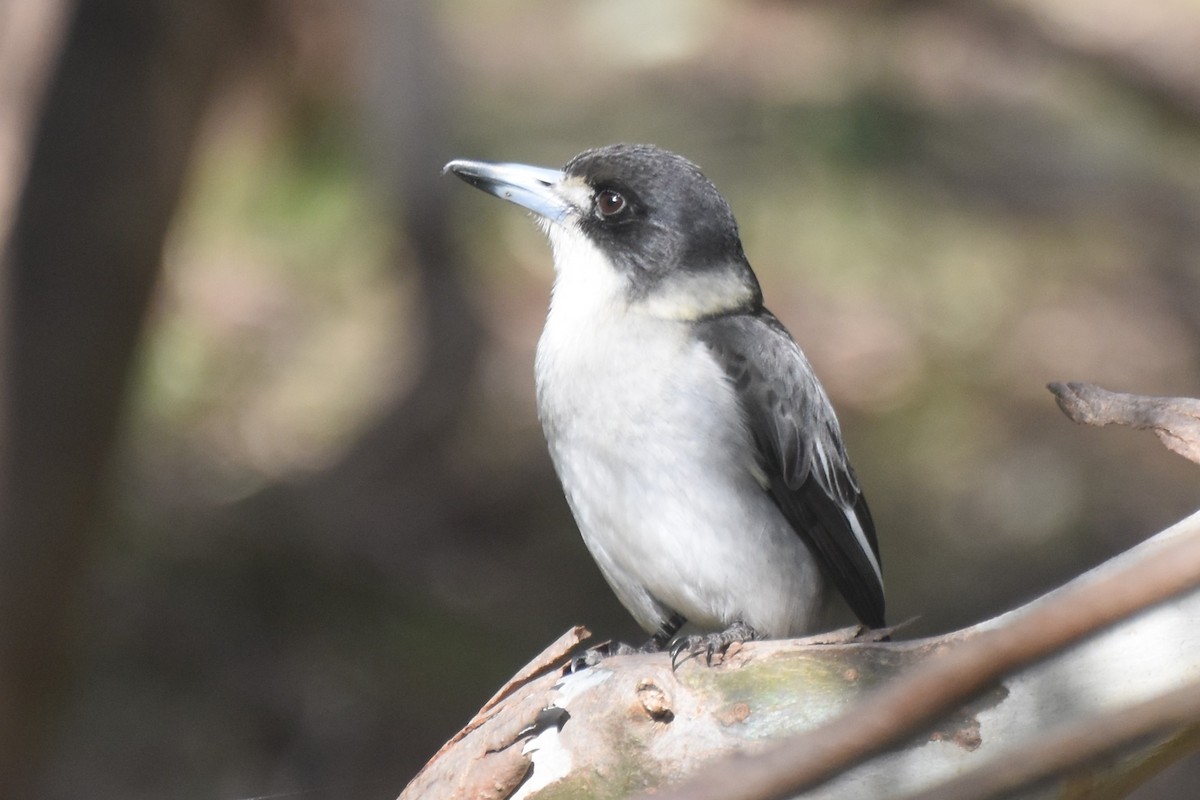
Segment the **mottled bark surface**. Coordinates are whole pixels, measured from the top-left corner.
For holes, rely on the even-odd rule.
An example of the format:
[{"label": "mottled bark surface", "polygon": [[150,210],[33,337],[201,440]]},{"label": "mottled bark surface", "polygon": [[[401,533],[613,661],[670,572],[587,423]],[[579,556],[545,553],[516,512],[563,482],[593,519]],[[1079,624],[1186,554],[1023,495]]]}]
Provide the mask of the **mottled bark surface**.
[{"label": "mottled bark surface", "polygon": [[[817,797],[832,798],[988,795],[1013,790],[1026,797],[1038,783],[1038,796],[1119,796],[1167,762],[1195,749],[1200,731],[1200,688],[1193,677],[1200,666],[1200,633],[1191,622],[1200,610],[1200,518],[1200,513],[1027,606],[964,631],[918,641],[824,644],[809,640],[756,642],[735,647],[714,667],[693,659],[673,672],[666,654],[615,655],[592,666],[574,670],[562,639],[523,670],[529,679],[516,679],[414,779],[401,798],[470,798],[624,797],[640,791],[681,798]],[[1022,770],[998,769],[1018,752]]]}]

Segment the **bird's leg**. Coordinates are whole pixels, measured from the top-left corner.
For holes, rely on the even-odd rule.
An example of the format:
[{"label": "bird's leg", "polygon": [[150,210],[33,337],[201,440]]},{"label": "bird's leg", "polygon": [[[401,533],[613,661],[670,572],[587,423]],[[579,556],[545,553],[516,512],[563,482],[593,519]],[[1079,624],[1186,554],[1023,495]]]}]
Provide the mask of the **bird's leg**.
[{"label": "bird's leg", "polygon": [[681,636],[674,641],[669,650],[673,670],[686,661],[703,653],[707,664],[711,666],[715,654],[723,655],[732,644],[767,638],[741,620],[737,620],[724,631],[700,635]]},{"label": "bird's leg", "polygon": [[639,652],[647,653],[660,652],[666,647],[686,623],[686,619],[677,613],[672,613],[668,619],[664,621],[657,632],[640,648]]},{"label": "bird's leg", "polygon": [[593,646],[573,657],[567,667],[567,675],[590,666],[594,666],[604,659],[616,655],[628,655],[640,653],[654,653],[662,651],[678,632],[686,623],[686,619],[677,613],[673,613],[662,624],[657,632],[639,649],[622,642],[609,641]]}]

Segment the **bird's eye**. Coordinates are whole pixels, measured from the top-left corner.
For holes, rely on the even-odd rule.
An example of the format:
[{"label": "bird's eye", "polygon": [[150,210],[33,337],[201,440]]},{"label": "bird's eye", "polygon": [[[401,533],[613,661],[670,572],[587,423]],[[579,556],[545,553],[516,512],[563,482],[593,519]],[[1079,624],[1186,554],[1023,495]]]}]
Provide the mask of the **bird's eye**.
[{"label": "bird's eye", "polygon": [[601,218],[610,218],[619,214],[627,208],[628,202],[622,194],[612,189],[605,189],[597,193],[595,201],[595,205],[597,213]]}]

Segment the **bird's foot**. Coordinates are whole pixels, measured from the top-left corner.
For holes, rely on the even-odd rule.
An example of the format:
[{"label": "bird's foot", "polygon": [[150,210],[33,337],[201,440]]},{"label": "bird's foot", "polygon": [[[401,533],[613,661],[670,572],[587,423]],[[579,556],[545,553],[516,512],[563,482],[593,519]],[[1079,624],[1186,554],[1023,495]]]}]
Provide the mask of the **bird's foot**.
[{"label": "bird's foot", "polygon": [[[644,644],[637,648],[622,642],[606,641],[590,648],[574,656],[568,664],[565,673],[569,674],[597,664],[606,658],[617,655],[647,654],[660,652],[670,644],[677,633],[686,623],[686,619],[677,613],[672,612],[666,618],[657,632]],[[711,653],[709,657],[711,664]]]},{"label": "bird's foot", "polygon": [[689,659],[704,655],[706,664],[711,666],[716,655],[723,656],[732,644],[761,639],[766,637],[739,619],[723,632],[698,635],[681,636],[674,641],[669,650],[673,671]]},{"label": "bird's foot", "polygon": [[582,651],[572,656],[564,670],[564,674],[571,674],[596,665],[602,661],[612,656],[634,654],[642,651],[622,642],[606,641]]}]

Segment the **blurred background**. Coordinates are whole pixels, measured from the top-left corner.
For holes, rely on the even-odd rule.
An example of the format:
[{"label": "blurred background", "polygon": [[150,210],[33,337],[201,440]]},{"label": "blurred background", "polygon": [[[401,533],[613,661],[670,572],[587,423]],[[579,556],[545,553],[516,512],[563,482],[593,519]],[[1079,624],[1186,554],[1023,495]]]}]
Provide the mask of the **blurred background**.
[{"label": "blurred background", "polygon": [[[1200,502],[1198,470],[1141,432],[1076,428],[1043,388],[1049,380],[1084,380],[1131,393],[1200,396],[1200,6],[1190,0],[836,2],[355,0],[6,0],[0,7],[0,243],[4,244],[0,468],[0,782],[3,797],[391,798],[500,683],[570,625],[585,623],[602,638],[642,639],[588,558],[557,487],[534,413],[532,359],[552,280],[549,250],[528,216],[439,174],[453,156],[559,166],[584,148],[617,141],[655,142],[696,160],[732,203],[770,308],[791,328],[830,391],[879,529],[892,621],[915,620],[904,635],[936,634],[987,618],[1046,591],[1191,512]],[[1193,797],[1196,758],[1165,773],[1139,797]]]}]

